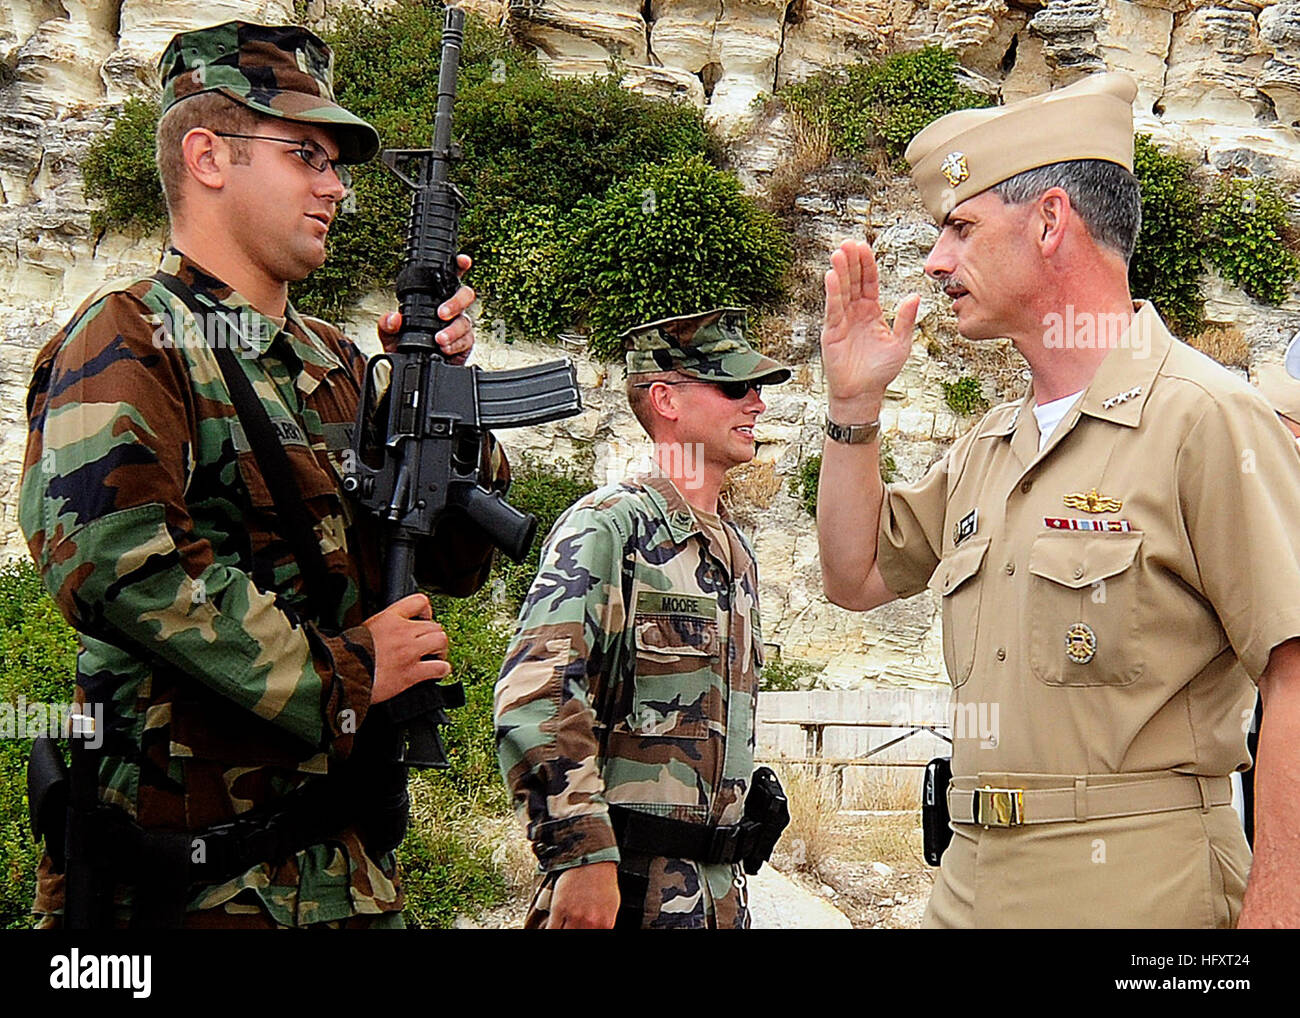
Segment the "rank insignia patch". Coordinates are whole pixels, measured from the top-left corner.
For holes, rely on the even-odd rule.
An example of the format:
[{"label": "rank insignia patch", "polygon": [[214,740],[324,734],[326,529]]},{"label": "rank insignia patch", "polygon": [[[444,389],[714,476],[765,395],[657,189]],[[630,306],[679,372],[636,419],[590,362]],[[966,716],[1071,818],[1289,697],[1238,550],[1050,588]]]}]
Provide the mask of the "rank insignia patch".
[{"label": "rank insignia patch", "polygon": [[1122,508],[1122,500],[1101,495],[1100,496],[1095,487],[1086,493],[1074,493],[1063,495],[1063,504],[1068,508],[1079,509],[1090,513],[1117,512]]},{"label": "rank insignia patch", "polygon": [[978,509],[973,509],[954,526],[954,548],[975,533],[978,526]]},{"label": "rank insignia patch", "polygon": [[1097,649],[1097,641],[1094,631],[1086,624],[1082,622],[1076,622],[1067,629],[1065,640],[1066,654],[1070,661],[1082,665],[1089,663],[1093,658]]}]

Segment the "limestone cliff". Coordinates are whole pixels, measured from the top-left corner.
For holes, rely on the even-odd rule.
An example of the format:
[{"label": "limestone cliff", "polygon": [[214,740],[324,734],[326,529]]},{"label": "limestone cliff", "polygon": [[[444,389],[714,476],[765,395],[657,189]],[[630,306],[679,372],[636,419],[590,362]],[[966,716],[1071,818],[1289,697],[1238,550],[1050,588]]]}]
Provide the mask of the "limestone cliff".
[{"label": "limestone cliff", "polygon": [[[972,86],[1010,101],[1103,68],[1125,68],[1139,80],[1138,126],[1202,159],[1207,172],[1237,167],[1291,181],[1300,178],[1300,0],[1010,0],[509,0],[467,0],[465,5],[507,27],[519,44],[534,47],[559,74],[588,74],[618,67],[628,87],[691,99],[734,143],[733,152],[741,178],[758,187],[789,153],[792,133],[779,116],[754,127],[758,98],[820,69],[936,42],[956,51]],[[233,18],[271,22],[292,20],[295,4],[273,0],[9,0],[0,7],[0,431],[0,539],[12,555],[25,553],[16,524],[16,486],[24,436],[23,397],[33,354],[84,295],[107,278],[152,268],[163,237],[93,236],[77,166],[89,143],[103,130],[115,103],[149,84],[157,54],[174,31]],[[758,434],[761,460],[782,484],[764,486],[752,511],[764,583],[764,635],[790,655],[831,661],[835,681],[932,682],[943,673],[934,604],[929,595],[861,617],[830,607],[820,595],[812,522],[785,492],[783,479],[819,447],[820,383],[815,359],[773,397]],[[821,253],[868,228],[877,233],[888,301],[925,285],[920,266],[935,231],[904,181],[883,180],[869,193],[841,200],[814,186],[798,200]],[[963,426],[936,396],[945,369],[926,354],[926,340],[953,332],[943,304],[927,291],[921,340],[895,386],[885,416],[902,476],[916,477]],[[597,459],[598,474],[618,471],[638,447],[636,427],[622,401],[618,372],[580,357],[589,410],[579,418],[508,438],[508,447],[550,458]],[[1231,288],[1215,282],[1208,314],[1243,327],[1256,361],[1274,359],[1300,324],[1296,302],[1266,310]],[[484,334],[478,359],[493,367],[551,356],[549,348],[496,344]],[[361,303],[349,329],[371,346],[374,316],[392,301],[380,293]],[[786,321],[792,349],[815,345],[817,323],[812,313]],[[361,0],[313,0],[299,7],[314,24]]]}]

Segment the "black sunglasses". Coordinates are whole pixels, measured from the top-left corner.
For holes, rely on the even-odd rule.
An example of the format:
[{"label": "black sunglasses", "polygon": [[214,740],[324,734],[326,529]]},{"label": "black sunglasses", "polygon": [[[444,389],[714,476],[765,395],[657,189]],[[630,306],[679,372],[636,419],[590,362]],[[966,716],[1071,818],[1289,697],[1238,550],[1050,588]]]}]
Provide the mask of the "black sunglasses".
[{"label": "black sunglasses", "polygon": [[647,388],[655,384],[673,385],[694,384],[702,384],[714,386],[718,389],[728,398],[732,400],[740,400],[745,398],[751,389],[761,398],[762,383],[755,381],[732,380],[728,381],[693,380],[668,381],[637,383],[633,387],[640,388]]}]

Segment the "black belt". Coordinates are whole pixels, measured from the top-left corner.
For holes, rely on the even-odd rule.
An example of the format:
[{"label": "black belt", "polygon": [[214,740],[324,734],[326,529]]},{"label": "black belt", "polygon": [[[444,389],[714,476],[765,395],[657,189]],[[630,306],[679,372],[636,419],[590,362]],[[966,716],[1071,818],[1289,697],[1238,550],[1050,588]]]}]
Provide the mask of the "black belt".
[{"label": "black belt", "polygon": [[[132,926],[173,927],[181,924],[190,885],[222,883],[261,863],[280,864],[304,849],[329,839],[355,823],[360,825],[363,843],[367,842],[365,812],[357,809],[355,791],[336,779],[320,779],[298,789],[273,806],[256,808],[231,820],[184,832],[143,828],[121,808],[101,803],[85,822],[80,849],[116,879],[132,885],[134,897]],[[393,831],[379,845],[366,844],[367,851],[382,855],[400,835]]]},{"label": "black belt", "polygon": [[740,825],[720,826],[696,823],[654,815],[611,804],[609,814],[620,851],[672,858],[687,859],[703,863],[735,863],[746,856],[750,840]]}]

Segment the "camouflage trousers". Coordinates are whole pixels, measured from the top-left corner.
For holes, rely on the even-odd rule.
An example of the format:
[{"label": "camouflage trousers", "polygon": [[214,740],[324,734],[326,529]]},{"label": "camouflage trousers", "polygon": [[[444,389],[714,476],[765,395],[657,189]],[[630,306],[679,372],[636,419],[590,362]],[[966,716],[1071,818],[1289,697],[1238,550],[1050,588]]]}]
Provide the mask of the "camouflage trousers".
[{"label": "camouflage trousers", "polygon": [[[255,894],[244,892],[219,907],[186,913],[182,925],[183,929],[245,929],[278,930],[295,928],[275,922],[260,904]],[[401,911],[378,914],[358,915],[343,919],[312,924],[301,928],[314,930],[323,929],[402,929],[406,927]],[[38,914],[35,929],[62,929],[62,914]],[[121,918],[114,926],[123,929],[129,928],[129,921]]]},{"label": "camouflage trousers", "polygon": [[[705,865],[688,860],[624,853],[617,869],[621,904],[614,929],[746,929],[750,927],[747,891],[743,870],[737,865]],[[524,924],[526,929],[543,929],[548,919],[555,882],[563,871],[545,874],[536,892]]]}]

